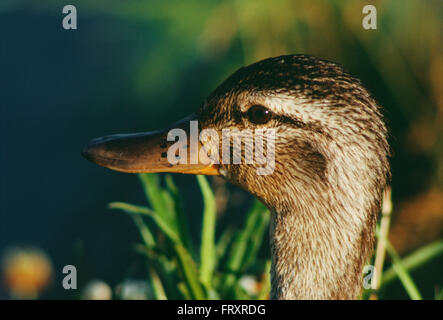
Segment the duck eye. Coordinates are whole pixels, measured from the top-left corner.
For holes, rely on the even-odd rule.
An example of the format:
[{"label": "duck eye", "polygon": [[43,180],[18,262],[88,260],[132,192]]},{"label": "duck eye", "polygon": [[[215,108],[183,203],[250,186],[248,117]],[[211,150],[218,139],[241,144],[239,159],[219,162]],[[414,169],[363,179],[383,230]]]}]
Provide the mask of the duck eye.
[{"label": "duck eye", "polygon": [[272,117],[272,112],[268,109],[263,106],[259,105],[254,105],[249,108],[247,112],[248,117],[251,122],[255,124],[264,124],[270,121]]}]

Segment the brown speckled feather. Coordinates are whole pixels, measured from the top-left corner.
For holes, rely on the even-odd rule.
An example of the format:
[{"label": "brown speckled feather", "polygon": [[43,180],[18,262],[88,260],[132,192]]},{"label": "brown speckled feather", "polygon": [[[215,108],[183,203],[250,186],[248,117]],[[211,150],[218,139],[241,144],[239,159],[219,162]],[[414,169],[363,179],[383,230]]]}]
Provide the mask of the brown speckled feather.
[{"label": "brown speckled feather", "polygon": [[[255,164],[221,165],[221,170],[229,181],[239,185],[262,200],[271,210],[272,286],[271,299],[355,299],[362,288],[362,268],[372,250],[376,219],[380,206],[382,192],[389,178],[389,147],[386,139],[387,131],[378,105],[361,83],[336,64],[305,55],[289,55],[264,60],[238,70],[217,88],[207,99],[198,113],[201,128],[212,128],[220,132],[225,128],[246,129],[273,128],[277,130],[275,153],[275,172],[270,175],[257,175]],[[245,115],[250,105],[263,105],[274,113],[273,120],[263,125],[251,124]]]}]

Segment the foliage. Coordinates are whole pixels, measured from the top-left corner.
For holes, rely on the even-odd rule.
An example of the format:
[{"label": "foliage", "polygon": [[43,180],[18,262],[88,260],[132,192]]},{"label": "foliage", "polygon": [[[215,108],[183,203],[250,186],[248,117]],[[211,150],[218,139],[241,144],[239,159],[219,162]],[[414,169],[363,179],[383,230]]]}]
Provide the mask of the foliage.
[{"label": "foliage", "polygon": [[[262,299],[267,296],[269,289],[269,262],[257,260],[257,255],[263,240],[263,236],[267,228],[270,215],[266,208],[259,202],[255,201],[252,207],[246,215],[245,226],[238,230],[224,230],[216,239],[216,211],[214,195],[205,177],[196,176],[202,193],[204,205],[201,241],[197,248],[193,245],[186,219],[180,194],[174,184],[171,176],[166,176],[165,187],[162,187],[158,176],[154,174],[141,174],[140,178],[147,198],[152,208],[117,202],[111,203],[110,208],[119,209],[131,214],[143,240],[143,244],[136,248],[146,257],[148,264],[149,279],[157,299]],[[256,285],[263,289],[250,293],[240,285],[241,278],[250,268],[253,263],[260,265],[258,277],[262,280]]]},{"label": "foliage", "polygon": [[[270,218],[269,211],[256,199],[251,209],[245,215],[244,226],[237,230],[220,230],[220,235],[216,238],[216,211],[214,194],[204,176],[197,176],[204,203],[201,242],[196,249],[192,242],[180,194],[174,184],[171,176],[167,175],[165,181],[165,187],[161,186],[159,176],[154,174],[141,174],[140,178],[147,198],[152,208],[116,202],[110,204],[110,208],[123,210],[131,215],[141,235],[144,244],[137,246],[137,250],[147,258],[149,279],[156,299],[264,299],[268,297],[270,285],[269,280],[270,260],[262,261],[258,255]],[[393,263],[383,275],[379,291],[398,277],[411,299],[421,299],[422,297],[410,274],[411,270],[415,269],[443,253],[443,241],[438,241],[421,248],[402,259],[398,255],[388,240],[377,232],[379,238],[383,242]],[[241,285],[242,276],[250,271],[252,264],[256,265],[254,269],[260,281],[255,285],[261,290],[248,290]],[[364,291],[363,298],[370,298],[373,291]]]}]

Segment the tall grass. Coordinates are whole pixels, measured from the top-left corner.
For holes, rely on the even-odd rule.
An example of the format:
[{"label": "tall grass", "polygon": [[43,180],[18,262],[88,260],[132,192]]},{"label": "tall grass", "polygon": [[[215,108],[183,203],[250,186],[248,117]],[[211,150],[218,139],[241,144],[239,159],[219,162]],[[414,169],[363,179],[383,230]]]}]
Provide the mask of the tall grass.
[{"label": "tall grass", "polygon": [[[135,248],[146,258],[148,269],[148,280],[153,290],[155,299],[268,299],[270,286],[269,279],[270,260],[260,259],[258,253],[263,241],[269,223],[270,213],[257,199],[246,214],[243,222],[234,232],[230,229],[216,231],[216,206],[213,192],[204,176],[196,176],[204,202],[202,219],[201,241],[197,248],[193,245],[180,194],[171,177],[167,174],[163,188],[159,176],[154,174],[141,174],[139,176],[147,199],[151,208],[119,202],[110,203],[110,208],[122,210],[130,214],[140,234],[142,243]],[[377,293],[382,291],[386,285],[398,278],[411,299],[422,299],[410,272],[443,253],[443,240],[437,241],[419,249],[404,258],[399,257],[387,238],[387,230],[380,232],[378,227],[377,235],[382,247],[390,257],[392,265],[383,273],[383,263],[377,266],[380,280],[375,289],[364,291],[362,297],[366,299],[377,297]],[[243,276],[249,272],[253,264],[257,281],[253,290],[242,285]],[[436,298],[441,298],[443,293],[437,293]]]},{"label": "tall grass", "polygon": [[[159,299],[265,299],[269,291],[269,261],[261,261],[256,258],[267,228],[270,215],[266,208],[257,200],[245,216],[244,226],[239,226],[238,230],[221,230],[220,236],[216,239],[216,214],[215,197],[205,177],[197,176],[204,203],[200,244],[196,248],[192,242],[180,194],[169,175],[165,179],[165,187],[161,186],[159,176],[152,174],[141,174],[140,177],[146,196],[151,208],[118,202],[111,203],[110,208],[123,210],[131,215],[138,229],[143,243],[136,249],[146,257],[148,265],[148,279],[154,291],[154,298]],[[248,290],[241,285],[242,277],[254,262],[256,271],[260,269],[256,286],[263,290]]]}]

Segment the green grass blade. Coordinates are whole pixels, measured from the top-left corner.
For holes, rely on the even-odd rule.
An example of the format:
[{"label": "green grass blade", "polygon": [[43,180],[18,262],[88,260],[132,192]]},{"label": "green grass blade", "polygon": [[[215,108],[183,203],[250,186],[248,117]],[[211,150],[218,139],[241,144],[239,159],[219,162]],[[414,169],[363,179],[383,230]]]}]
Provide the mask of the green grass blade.
[{"label": "green grass blade", "polygon": [[142,214],[152,216],[156,215],[154,211],[146,207],[142,206],[134,205],[122,202],[112,202],[107,206],[111,209],[117,209],[122,210],[128,213]]},{"label": "green grass blade", "polygon": [[258,295],[257,300],[264,300],[268,299],[270,290],[270,276],[271,262],[269,259],[266,263],[265,270],[265,277],[263,281],[261,289]]},{"label": "green grass blade", "polygon": [[143,189],[147,199],[148,199],[153,209],[157,212],[161,214],[167,212],[167,207],[164,203],[161,194],[162,189],[161,189],[159,180],[159,176],[155,174],[139,174],[140,181],[142,182]]},{"label": "green grass blade", "polygon": [[260,203],[257,213],[258,219],[255,226],[253,227],[253,231],[249,237],[249,243],[247,252],[246,252],[242,267],[242,270],[246,270],[254,261],[256,259],[257,255],[259,249],[262,244],[264,238],[264,234],[268,228],[270,218],[270,214],[266,208]]},{"label": "green grass blade", "polygon": [[[443,254],[443,240],[439,240],[424,246],[418,249],[406,257],[402,259],[402,263],[405,269],[409,272],[417,268],[436,257]],[[397,278],[397,274],[392,266],[384,272],[382,280],[382,285],[385,285],[389,283],[393,280]]]},{"label": "green grass blade", "polygon": [[216,265],[218,265],[223,257],[224,257],[231,242],[233,238],[234,234],[234,232],[232,228],[226,228],[226,229],[222,234],[216,244]]},{"label": "green grass blade", "polygon": [[157,225],[165,234],[172,241],[177,244],[181,243],[179,238],[176,232],[165,222],[161,216],[157,214],[153,211],[148,208],[142,206],[138,206],[120,202],[114,202],[109,204],[110,209],[119,209],[129,213],[136,214],[141,214],[146,215],[152,218]]},{"label": "green grass blade", "polygon": [[192,299],[191,294],[190,294],[186,285],[184,282],[180,282],[178,285],[178,288],[180,292],[181,292],[184,297],[185,300],[190,300]]},{"label": "green grass blade", "polygon": [[211,284],[213,272],[214,272],[216,256],[215,249],[215,234],[216,212],[216,208],[215,197],[205,177],[200,175],[197,178],[203,197],[204,205],[202,231],[202,239],[200,256],[201,260],[200,275],[201,282],[206,286],[208,290],[211,288]]},{"label": "green grass blade", "polygon": [[138,229],[143,241],[148,248],[153,248],[156,244],[155,240],[151,232],[147,226],[143,221],[143,220],[140,216],[136,215],[131,215],[134,222],[137,228]]},{"label": "green grass blade", "polygon": [[154,293],[155,299],[160,300],[165,300],[167,299],[166,294],[159,276],[153,267],[148,267],[149,283],[151,284]]},{"label": "green grass blade", "polygon": [[187,219],[183,207],[183,202],[179,192],[173,181],[172,177],[169,175],[167,175],[165,180],[169,191],[170,191],[172,197],[175,205],[175,210],[177,218],[177,222],[179,234],[182,242],[191,254],[193,251],[192,243],[191,239]]},{"label": "green grass blade", "polygon": [[[230,291],[234,285],[238,280],[239,273],[246,270],[247,265],[244,263],[248,263],[254,260],[258,249],[257,243],[262,241],[258,240],[255,236],[257,232],[262,234],[262,230],[257,230],[257,225],[261,225],[260,220],[263,213],[263,206],[260,202],[256,200],[253,205],[252,209],[248,213],[246,219],[246,225],[244,229],[235,236],[225,268],[228,272],[225,276],[223,282],[223,291],[226,292]],[[260,229],[264,229],[263,225]]]},{"label": "green grass blade", "polygon": [[[141,236],[143,241],[148,248],[152,248],[157,244],[152,233],[141,217],[137,215],[131,215],[132,218]],[[119,209],[124,211],[128,213],[138,213],[132,210],[150,210],[147,208],[140,208],[134,207],[128,204],[119,202],[114,202],[107,205],[111,209]]]},{"label": "green grass blade", "polygon": [[250,236],[254,231],[254,227],[259,219],[258,212],[258,207],[256,203],[252,210],[248,213],[246,221],[246,225],[245,229],[240,232],[235,238],[233,245],[232,244],[231,254],[227,262],[227,269],[233,272],[238,272],[241,268],[244,260],[248,245],[248,241]]},{"label": "green grass blade", "polygon": [[[417,268],[436,257],[443,254],[443,240],[439,240],[424,246],[416,250],[403,259],[402,260],[403,265],[408,272],[409,272]],[[397,278],[397,274],[392,266],[384,272],[382,281],[382,285],[386,285]]]},{"label": "green grass blade", "polygon": [[176,251],[180,268],[186,281],[185,282],[187,288],[189,293],[193,299],[201,300],[206,299],[206,296],[199,280],[197,271],[197,267],[194,261],[187,250],[181,245],[174,246]]},{"label": "green grass blade", "polygon": [[166,297],[169,299],[180,299],[187,298],[183,293],[177,284],[178,283],[183,280],[179,276],[177,261],[176,259],[170,259],[164,254],[162,249],[156,248],[152,250],[143,245],[140,244],[135,246],[136,251],[140,254],[146,257],[146,261],[148,268],[153,268],[157,274],[161,282],[162,287]]},{"label": "green grass blade", "polygon": [[162,219],[165,223],[177,233],[178,233],[178,228],[174,204],[172,197],[166,190],[162,189],[160,185],[159,176],[155,174],[139,174],[140,179],[146,196],[149,202],[153,209]]},{"label": "green grass blade", "polygon": [[392,265],[394,270],[397,274],[405,289],[412,300],[422,300],[422,297],[411,277],[406,269],[403,264],[401,259],[395,250],[387,239],[384,239],[387,252],[388,252],[391,257],[392,261]]},{"label": "green grass blade", "polygon": [[244,255],[247,249],[247,241],[245,238],[245,234],[240,232],[235,235],[231,249],[231,253],[227,260],[226,267],[226,273],[222,281],[222,292],[225,294],[232,289],[233,285],[238,281],[238,276],[239,276],[238,272],[241,266],[241,263],[244,258]]}]

